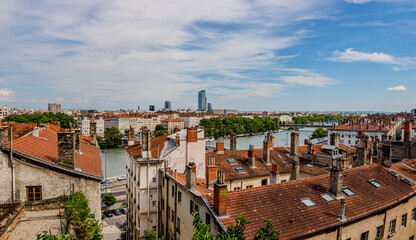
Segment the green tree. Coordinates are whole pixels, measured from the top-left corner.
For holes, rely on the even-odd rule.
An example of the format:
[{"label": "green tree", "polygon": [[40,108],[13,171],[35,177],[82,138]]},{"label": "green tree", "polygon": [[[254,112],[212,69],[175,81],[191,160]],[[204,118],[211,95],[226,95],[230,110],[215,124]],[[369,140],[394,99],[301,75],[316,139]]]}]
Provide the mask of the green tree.
[{"label": "green tree", "polygon": [[116,203],[116,199],[113,193],[106,193],[102,198],[102,203],[103,203],[108,207],[109,207],[115,204]]},{"label": "green tree", "polygon": [[233,225],[233,224],[229,227],[227,229],[227,233],[224,235],[222,235],[218,236],[218,239],[223,240],[232,240],[236,239],[241,240],[245,240],[244,232],[247,224],[251,223],[250,222],[244,218],[243,214],[240,214],[236,217],[235,222],[236,220],[236,225]]},{"label": "green tree", "polygon": [[266,226],[262,226],[259,230],[258,228],[257,234],[254,236],[254,240],[278,240],[279,238],[279,233],[273,230],[272,221],[270,220],[264,220],[265,223],[266,221]]},{"label": "green tree", "polygon": [[155,230],[156,229],[150,228],[152,229],[144,230],[144,236],[142,236],[143,239],[148,240],[164,240],[164,238],[158,238],[157,234]]},{"label": "green tree", "polygon": [[316,138],[318,139],[326,137],[328,134],[328,130],[324,130],[323,128],[319,127],[315,129],[311,136],[311,139],[316,139]]},{"label": "green tree", "polygon": [[104,139],[106,144],[108,148],[116,148],[121,145],[123,139],[123,135],[117,128],[113,127],[105,130]]},{"label": "green tree", "polygon": [[157,130],[156,132],[155,130],[154,136],[157,137],[162,136],[166,134],[164,130]]},{"label": "green tree", "polygon": [[156,124],[155,131],[164,130],[164,127],[160,124],[158,124],[157,126]]},{"label": "green tree", "polygon": [[51,113],[36,113],[34,114],[10,115],[4,118],[3,121],[6,122],[13,121],[17,123],[43,123],[60,122],[60,126],[63,128],[69,128],[72,123],[72,126],[76,126],[76,120],[71,116],[64,113],[59,113],[55,114]]},{"label": "green tree", "polygon": [[69,235],[63,235],[59,236],[47,234],[49,233],[46,231],[44,231],[40,234],[35,235],[37,236],[36,240],[76,240]]},{"label": "green tree", "polygon": [[194,225],[195,229],[195,230],[192,237],[192,240],[212,240],[215,238],[209,233],[210,229],[210,225],[208,224],[204,224],[201,219],[199,214],[196,210],[194,213],[193,227]]},{"label": "green tree", "polygon": [[90,209],[88,205],[88,201],[85,196],[82,192],[75,192],[75,193],[71,195],[67,203],[67,206],[65,206],[69,209],[70,215],[77,213],[81,219],[86,219],[90,213]]}]

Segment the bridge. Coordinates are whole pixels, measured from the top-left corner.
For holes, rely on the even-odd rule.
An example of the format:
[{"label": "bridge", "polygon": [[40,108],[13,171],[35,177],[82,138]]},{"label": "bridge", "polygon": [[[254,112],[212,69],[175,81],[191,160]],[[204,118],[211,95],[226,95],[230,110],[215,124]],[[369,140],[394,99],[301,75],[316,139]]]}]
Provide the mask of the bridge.
[{"label": "bridge", "polygon": [[332,127],[332,124],[322,124],[318,125],[306,124],[285,124],[280,126],[283,128],[292,128],[297,129],[307,127],[321,127],[325,128]]}]

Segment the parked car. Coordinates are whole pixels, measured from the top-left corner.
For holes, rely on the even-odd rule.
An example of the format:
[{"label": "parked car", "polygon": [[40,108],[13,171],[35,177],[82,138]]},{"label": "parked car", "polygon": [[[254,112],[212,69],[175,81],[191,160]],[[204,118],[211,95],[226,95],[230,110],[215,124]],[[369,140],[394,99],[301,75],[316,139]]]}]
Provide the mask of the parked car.
[{"label": "parked car", "polygon": [[111,210],[114,215],[121,215],[121,213],[119,209],[115,209]]},{"label": "parked car", "polygon": [[126,176],[124,175],[119,177],[118,176],[118,180],[126,180]]},{"label": "parked car", "polygon": [[120,211],[122,214],[126,214],[127,212],[126,208],[121,208]]},{"label": "parked car", "polygon": [[109,180],[113,182],[117,181],[117,178],[113,178],[111,179]]},{"label": "parked car", "polygon": [[106,185],[108,185],[106,186],[112,185],[115,183],[113,182],[109,181],[111,182],[107,182],[103,184]]},{"label": "parked car", "polygon": [[104,213],[107,218],[108,216],[108,218],[113,216],[113,213],[110,211],[105,211]]}]

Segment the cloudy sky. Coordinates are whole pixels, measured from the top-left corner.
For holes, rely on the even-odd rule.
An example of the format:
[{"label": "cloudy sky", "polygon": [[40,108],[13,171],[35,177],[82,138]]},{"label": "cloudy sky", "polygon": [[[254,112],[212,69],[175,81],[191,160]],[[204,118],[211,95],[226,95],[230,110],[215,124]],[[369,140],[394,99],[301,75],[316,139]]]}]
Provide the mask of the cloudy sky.
[{"label": "cloudy sky", "polygon": [[293,110],[402,111],[416,108],[416,1],[412,0],[179,0],[82,0],[60,1],[53,0],[35,1],[2,0],[0,6],[0,104],[6,104],[10,107],[46,107],[48,102],[59,102],[66,108],[110,109],[147,108],[150,103],[161,109],[165,100],[171,100],[173,108],[197,106],[197,91],[206,88],[208,100],[216,108],[230,108],[242,110],[289,111]]}]

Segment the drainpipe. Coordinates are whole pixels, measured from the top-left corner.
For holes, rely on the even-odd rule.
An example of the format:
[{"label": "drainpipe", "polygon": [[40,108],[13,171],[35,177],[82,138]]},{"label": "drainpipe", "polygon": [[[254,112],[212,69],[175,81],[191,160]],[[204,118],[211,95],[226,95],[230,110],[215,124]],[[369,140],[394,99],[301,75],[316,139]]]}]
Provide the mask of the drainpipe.
[{"label": "drainpipe", "polygon": [[13,160],[13,126],[11,123],[10,128],[10,163],[11,169],[12,187],[12,200],[13,202],[16,201],[15,192],[16,194],[15,185],[15,172]]},{"label": "drainpipe", "polygon": [[150,205],[151,207],[150,200],[150,188],[149,184],[150,186],[149,179],[149,172],[150,164],[147,164],[147,184],[148,200],[148,209],[147,214],[148,212],[147,216],[148,214],[148,221],[152,222],[150,218]]}]

